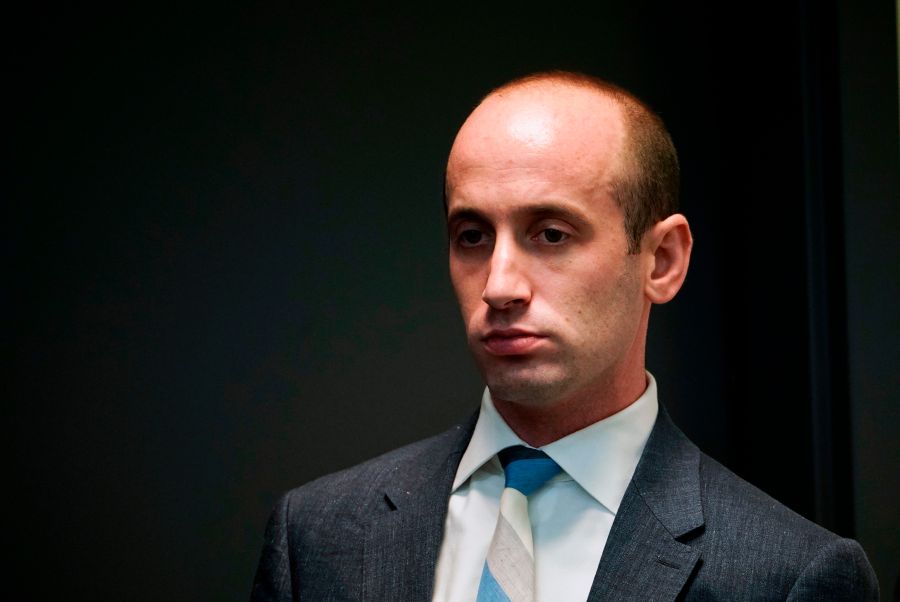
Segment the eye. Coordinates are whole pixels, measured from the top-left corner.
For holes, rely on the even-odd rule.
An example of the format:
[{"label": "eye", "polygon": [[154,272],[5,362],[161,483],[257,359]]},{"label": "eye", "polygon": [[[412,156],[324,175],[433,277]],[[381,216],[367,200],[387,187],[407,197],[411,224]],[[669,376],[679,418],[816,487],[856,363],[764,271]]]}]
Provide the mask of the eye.
[{"label": "eye", "polygon": [[457,237],[457,240],[461,247],[474,247],[485,243],[487,238],[484,232],[478,229],[472,228],[468,228],[461,231]]},{"label": "eye", "polygon": [[559,229],[553,228],[545,228],[539,232],[538,239],[549,244],[559,244],[568,238],[569,234]]}]

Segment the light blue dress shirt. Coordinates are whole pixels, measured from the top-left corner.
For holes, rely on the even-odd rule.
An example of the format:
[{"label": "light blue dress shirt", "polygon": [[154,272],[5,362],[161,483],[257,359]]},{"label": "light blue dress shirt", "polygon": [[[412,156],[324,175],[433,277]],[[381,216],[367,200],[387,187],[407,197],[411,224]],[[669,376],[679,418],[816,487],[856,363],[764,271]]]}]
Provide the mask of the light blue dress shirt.
[{"label": "light blue dress shirt", "polygon": [[[536,602],[586,601],[615,516],[658,414],[657,389],[653,376],[647,373],[648,386],[640,398],[621,411],[541,448],[561,467],[563,472],[528,499],[535,551]],[[477,423],[471,440],[459,464],[450,498],[443,540],[438,559],[433,600],[437,602],[471,602],[477,595],[478,585],[499,512],[499,501],[504,485],[503,472],[496,455],[500,450],[513,445],[526,445],[508,426],[494,407],[489,391],[485,390]]]}]

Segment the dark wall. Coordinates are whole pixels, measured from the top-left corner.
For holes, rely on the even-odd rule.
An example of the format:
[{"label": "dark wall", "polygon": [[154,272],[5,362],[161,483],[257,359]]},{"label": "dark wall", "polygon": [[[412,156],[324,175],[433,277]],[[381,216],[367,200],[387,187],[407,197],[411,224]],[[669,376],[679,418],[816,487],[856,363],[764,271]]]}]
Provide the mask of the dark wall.
[{"label": "dark wall", "polygon": [[22,17],[7,44],[13,82],[11,200],[6,211],[11,379],[8,396],[13,434],[15,573],[39,598],[64,589],[72,599],[244,599],[249,589],[268,512],[279,493],[312,478],[445,428],[477,408],[481,384],[468,355],[447,276],[440,192],[443,164],[455,131],[483,92],[511,77],[539,69],[567,67],[600,75],[633,90],[661,113],[671,128],[683,166],[683,205],[697,241],[686,288],[677,300],[653,313],[648,365],[659,381],[662,400],[697,444],[807,517],[816,515],[808,307],[802,14],[798,6],[763,1],[741,11],[655,1],[567,15],[449,8],[438,14],[356,8],[133,9],[124,14],[85,8]]},{"label": "dark wall", "polygon": [[898,51],[896,6],[889,2],[854,2],[846,0],[839,5],[842,139],[844,174],[845,242],[847,285],[848,359],[854,447],[853,452],[856,535],[869,555],[880,580],[883,599],[900,600],[900,512],[896,511],[900,494],[900,346],[900,249],[896,234],[900,228],[900,150],[897,55]]}]

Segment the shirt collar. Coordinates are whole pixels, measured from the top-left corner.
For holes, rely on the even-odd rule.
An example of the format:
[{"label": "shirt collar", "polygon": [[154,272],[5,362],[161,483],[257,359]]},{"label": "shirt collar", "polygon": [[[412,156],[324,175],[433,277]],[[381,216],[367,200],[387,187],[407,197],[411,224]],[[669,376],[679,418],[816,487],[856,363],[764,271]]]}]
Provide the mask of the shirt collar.
[{"label": "shirt collar", "polygon": [[[540,448],[589,494],[612,513],[616,513],[642,453],[658,414],[657,388],[654,377],[647,371],[647,388],[637,400],[619,412]],[[526,445],[509,427],[494,407],[489,390],[485,388],[479,416],[472,437],[459,465],[453,485],[454,491],[467,481],[472,474],[493,459],[500,450],[513,445]]]}]

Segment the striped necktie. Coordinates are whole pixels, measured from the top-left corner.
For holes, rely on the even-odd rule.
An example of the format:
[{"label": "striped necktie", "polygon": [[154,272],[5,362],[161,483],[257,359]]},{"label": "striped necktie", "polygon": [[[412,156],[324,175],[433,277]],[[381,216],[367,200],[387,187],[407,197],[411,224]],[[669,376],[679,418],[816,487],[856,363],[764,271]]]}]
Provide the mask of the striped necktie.
[{"label": "striped necktie", "polygon": [[528,496],[536,491],[561,470],[559,466],[543,452],[522,446],[516,446],[502,450],[498,455],[505,471],[505,486],[500,501],[500,511],[497,524],[484,566],[476,602],[532,602],[534,598],[534,555],[531,524],[528,513]]}]

